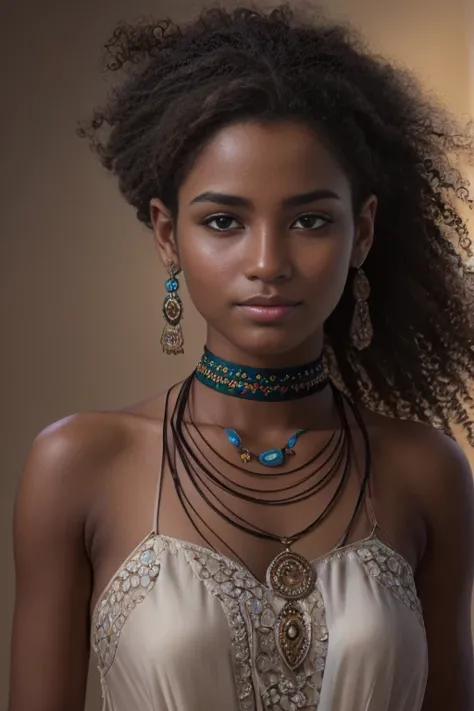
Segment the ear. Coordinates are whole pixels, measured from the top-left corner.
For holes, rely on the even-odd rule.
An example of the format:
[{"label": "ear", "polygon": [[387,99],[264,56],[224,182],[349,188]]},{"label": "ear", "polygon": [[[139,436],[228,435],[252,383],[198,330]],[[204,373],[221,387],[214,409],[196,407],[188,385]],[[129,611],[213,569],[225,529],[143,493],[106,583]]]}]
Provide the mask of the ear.
[{"label": "ear", "polygon": [[159,198],[153,198],[150,202],[150,217],[152,224],[155,246],[162,261],[167,269],[172,261],[179,272],[180,268],[180,264],[176,241],[175,226],[172,216],[169,210]]},{"label": "ear", "polygon": [[371,195],[364,203],[362,208],[356,220],[356,229],[351,260],[351,266],[356,267],[361,267],[365,260],[373,244],[374,238],[374,229],[376,212],[377,208],[378,200],[376,195]]}]

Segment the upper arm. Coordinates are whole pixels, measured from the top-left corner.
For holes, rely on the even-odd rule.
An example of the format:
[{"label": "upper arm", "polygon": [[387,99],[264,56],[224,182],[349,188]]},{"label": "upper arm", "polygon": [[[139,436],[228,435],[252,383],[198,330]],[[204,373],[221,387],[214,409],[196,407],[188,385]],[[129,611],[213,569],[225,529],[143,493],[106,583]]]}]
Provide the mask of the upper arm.
[{"label": "upper arm", "polygon": [[84,541],[84,527],[87,496],[83,479],[79,475],[80,463],[77,422],[67,421],[46,431],[37,438],[28,456],[17,493],[14,523],[14,541],[16,592],[11,654],[10,711],[81,711],[84,707],[89,651],[89,603],[91,591],[91,574]]},{"label": "upper arm", "polygon": [[416,576],[418,592],[422,605],[428,642],[429,664],[428,681],[423,711],[474,711],[474,695],[471,623],[471,608],[474,562],[474,500],[472,475],[468,462],[461,451],[454,443],[443,436],[438,438],[437,445],[428,458],[432,466],[424,478],[422,499],[427,530],[426,549]]}]

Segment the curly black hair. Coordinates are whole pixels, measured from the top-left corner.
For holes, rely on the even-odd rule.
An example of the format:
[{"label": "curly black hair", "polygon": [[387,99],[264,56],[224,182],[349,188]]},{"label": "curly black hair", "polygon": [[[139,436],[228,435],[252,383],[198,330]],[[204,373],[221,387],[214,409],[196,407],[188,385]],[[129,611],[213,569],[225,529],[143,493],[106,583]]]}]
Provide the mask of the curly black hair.
[{"label": "curly black hair", "polygon": [[120,23],[106,47],[107,66],[110,70],[130,69],[113,90],[106,105],[78,130],[81,136],[88,137],[106,169],[118,177],[121,192],[136,211],[138,218],[150,228],[150,198],[160,197],[176,218],[179,186],[206,141],[219,128],[240,120],[276,121],[294,118],[308,123],[328,145],[350,179],[355,212],[370,193],[378,195],[374,245],[363,267],[371,283],[370,309],[375,334],[371,346],[362,352],[354,351],[349,334],[354,305],[350,277],[338,306],[325,324],[325,332],[342,385],[352,397],[386,414],[431,423],[452,434],[452,425],[462,425],[473,444],[474,435],[469,413],[471,405],[470,382],[474,374],[472,302],[472,276],[466,264],[471,245],[463,207],[474,207],[468,183],[459,166],[472,152],[474,137],[472,124],[461,127],[447,110],[423,90],[412,72],[372,53],[364,39],[348,24],[330,22],[319,8],[308,15],[284,5],[272,10],[249,8],[204,10],[196,20],[179,26],[170,21],[145,21],[133,26]]}]

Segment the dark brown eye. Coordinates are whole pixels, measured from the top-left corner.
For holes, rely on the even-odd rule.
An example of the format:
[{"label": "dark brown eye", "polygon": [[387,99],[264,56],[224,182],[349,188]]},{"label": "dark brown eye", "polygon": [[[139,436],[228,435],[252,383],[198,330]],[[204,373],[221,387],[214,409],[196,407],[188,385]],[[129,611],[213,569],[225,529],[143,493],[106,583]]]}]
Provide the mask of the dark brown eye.
[{"label": "dark brown eye", "polygon": [[220,215],[215,215],[210,217],[205,220],[204,224],[214,230],[223,232],[228,230],[233,229],[240,226],[236,219],[229,215],[224,214]]},{"label": "dark brown eye", "polygon": [[302,215],[292,224],[296,226],[300,222],[302,226],[297,229],[317,229],[323,225],[328,223],[330,221],[328,219],[316,214],[308,213],[309,214]]}]

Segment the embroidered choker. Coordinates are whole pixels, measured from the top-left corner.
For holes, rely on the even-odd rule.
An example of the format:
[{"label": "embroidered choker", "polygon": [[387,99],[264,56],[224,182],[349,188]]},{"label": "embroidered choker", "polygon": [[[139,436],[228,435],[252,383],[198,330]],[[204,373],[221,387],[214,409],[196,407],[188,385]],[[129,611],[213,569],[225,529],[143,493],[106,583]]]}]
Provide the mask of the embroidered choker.
[{"label": "embroidered choker", "polygon": [[325,388],[329,381],[322,357],[310,363],[301,366],[277,369],[245,367],[219,358],[206,349],[196,368],[195,375],[198,380],[208,387],[224,394],[250,400],[273,402],[289,401],[305,397],[320,391]]}]

